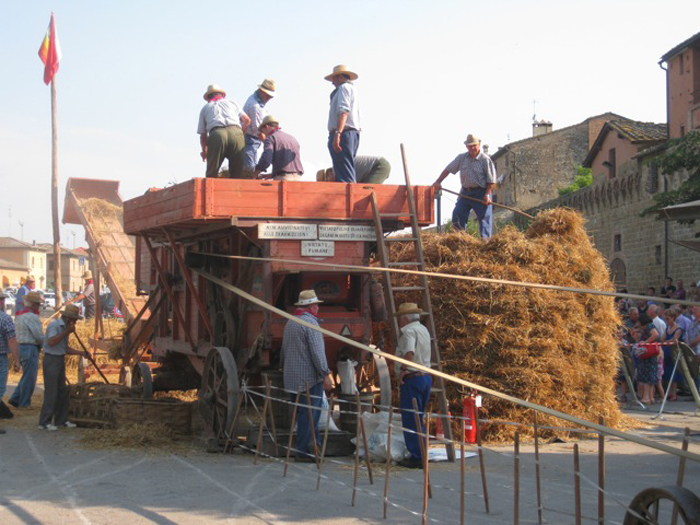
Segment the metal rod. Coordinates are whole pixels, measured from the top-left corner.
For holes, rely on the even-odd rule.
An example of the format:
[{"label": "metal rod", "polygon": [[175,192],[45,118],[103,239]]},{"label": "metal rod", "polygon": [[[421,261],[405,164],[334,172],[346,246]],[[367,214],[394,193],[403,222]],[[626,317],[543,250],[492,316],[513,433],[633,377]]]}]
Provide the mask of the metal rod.
[{"label": "metal rod", "polygon": [[460,525],[464,525],[465,521],[465,446],[464,439],[466,427],[465,421],[463,418],[461,421],[460,456]]},{"label": "metal rod", "polygon": [[575,525],[581,525],[582,522],[581,507],[580,479],[579,448],[578,444],[574,444],[574,449],[573,447],[574,455],[574,485],[575,507]]},{"label": "metal rod", "polygon": [[542,511],[541,488],[540,458],[539,455],[539,431],[537,411],[533,411],[533,424],[534,442],[535,464],[536,486],[538,519],[538,523],[542,525],[543,519]]},{"label": "metal rod", "polygon": [[[423,503],[422,525],[427,525],[427,513],[429,497],[433,496],[428,494],[430,490],[429,471],[429,460],[428,455],[430,432],[429,434],[430,416],[430,411],[426,415],[424,448],[423,449],[423,462],[424,480]],[[414,405],[416,402],[415,397],[414,399]]]},{"label": "metal rod", "polygon": [[367,467],[370,484],[373,485],[373,475],[371,463],[367,437],[363,420],[360,412],[358,415],[362,437]]},{"label": "metal rod", "polygon": [[100,369],[94,359],[90,354],[77,333],[78,332],[73,332],[76,338],[80,345],[83,349],[85,353],[87,358],[93,365],[105,382],[107,384],[111,384],[105,375]]},{"label": "metal rod", "polygon": [[326,416],[326,423],[321,453],[320,462],[318,470],[316,490],[318,491],[320,487],[320,483],[321,479],[325,456],[329,433],[330,421],[331,409],[333,404],[333,400],[334,399],[330,398]]},{"label": "metal rod", "polygon": [[354,508],[355,505],[357,486],[359,466],[359,462],[360,434],[360,420],[359,416],[360,410],[360,405],[359,394],[356,397],[357,412],[358,416],[356,419],[356,447],[354,461],[353,483],[352,500],[352,505]]},{"label": "metal rod", "polygon": [[520,493],[519,489],[520,483],[520,454],[519,431],[516,431],[514,435],[514,517],[514,525],[519,525],[519,499]]},{"label": "metal rod", "polygon": [[301,389],[299,389],[296,396],[292,417],[290,428],[286,455],[283,474],[283,477],[286,477],[288,466],[289,461],[292,448],[292,443],[296,422],[298,407],[301,394]]},{"label": "metal rod", "polygon": [[[604,525],[605,521],[605,479],[606,475],[605,456],[605,437],[604,433],[600,432],[598,438],[598,525]],[[599,425],[604,426],[605,424],[605,418],[601,415],[598,420]]]},{"label": "metal rod", "polygon": [[389,407],[389,424],[387,440],[386,466],[385,475],[384,500],[383,517],[387,520],[388,506],[388,497],[391,463],[392,459],[391,452],[392,430],[393,416],[393,407]]},{"label": "metal rod", "polygon": [[[522,211],[512,207],[494,202],[492,200],[491,205],[509,210],[520,215],[530,219],[535,219],[535,217]],[[457,192],[452,191],[447,189],[443,187],[442,190],[448,193],[454,194],[460,198],[482,204],[487,204],[483,200],[463,195]]]},{"label": "metal rod", "polygon": [[266,394],[263,406],[263,410],[261,415],[260,422],[257,439],[257,443],[254,460],[254,465],[256,464],[260,453],[262,443],[263,429],[266,423],[267,412],[268,410],[270,398]]},{"label": "metal rod", "polygon": [[[315,427],[313,419],[313,411],[311,403],[311,396],[309,387],[307,382],[305,385],[306,390],[307,402],[307,407],[312,443],[313,443],[314,457],[318,469],[319,463],[319,459],[318,448],[317,444],[316,439]],[[302,451],[302,454],[308,454],[308,451]]]},{"label": "metal rod", "polygon": [[474,406],[474,423],[476,426],[477,447],[480,467],[484,502],[486,514],[490,512],[489,507],[489,501],[487,485],[483,451],[481,439],[481,431],[479,421],[479,406]]},{"label": "metal rod", "polygon": [[[685,471],[686,459],[682,456],[679,461],[679,465],[678,470],[676,484],[679,488],[683,486],[684,474]],[[690,429],[686,426],[684,433],[684,437],[682,445],[682,450],[687,450],[689,442],[690,434]],[[674,503],[671,521],[671,525],[676,525],[678,516],[678,506]]]},{"label": "metal rod", "polygon": [[[422,438],[423,436],[422,427],[416,398],[412,398],[415,422],[417,435],[420,446],[422,458],[421,459],[425,460],[427,457],[427,447],[425,443]],[[428,497],[432,499],[432,490],[428,478],[427,485]],[[426,426],[425,433],[426,437],[429,434]],[[425,462],[423,460],[424,470],[426,470],[425,466]]]}]

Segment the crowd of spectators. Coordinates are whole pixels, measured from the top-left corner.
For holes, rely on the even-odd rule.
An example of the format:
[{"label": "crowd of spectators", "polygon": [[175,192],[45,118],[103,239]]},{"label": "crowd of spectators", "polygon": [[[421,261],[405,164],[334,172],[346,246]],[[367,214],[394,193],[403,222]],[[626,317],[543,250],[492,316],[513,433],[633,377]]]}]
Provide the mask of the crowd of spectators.
[{"label": "crowd of spectators", "polygon": [[[688,306],[664,301],[664,299],[686,300],[700,303],[699,283],[694,282],[686,289],[683,281],[667,278],[658,292],[656,287],[650,285],[645,293],[639,293],[649,298],[636,300],[620,297],[616,299],[616,304],[623,320],[619,335],[621,345],[630,349],[635,369],[633,379],[636,383],[637,394],[642,403],[651,404],[664,397],[668,389],[667,401],[676,401],[680,387],[687,386],[678,365],[674,374],[675,357],[673,351],[678,341],[687,344],[695,354],[696,358],[700,363],[700,306]],[[627,402],[627,385],[622,371],[618,378],[621,390],[620,402]]]}]

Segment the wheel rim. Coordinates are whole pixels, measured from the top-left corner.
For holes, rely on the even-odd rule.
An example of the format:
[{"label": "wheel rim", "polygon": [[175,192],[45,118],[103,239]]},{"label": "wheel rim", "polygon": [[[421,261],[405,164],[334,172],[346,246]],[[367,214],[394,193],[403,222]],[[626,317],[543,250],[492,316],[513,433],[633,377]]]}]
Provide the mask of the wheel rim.
[{"label": "wheel rim", "polygon": [[200,401],[203,415],[216,437],[220,440],[226,438],[235,414],[239,392],[239,381],[235,362],[230,351],[224,347],[214,347],[209,352],[205,360],[204,371],[202,377],[202,387],[200,393]]},{"label": "wheel rim", "polygon": [[151,399],[153,396],[153,387],[152,376],[150,368],[146,363],[137,363],[134,367],[131,376],[131,386],[142,386],[142,397],[145,399]]},{"label": "wheel rim", "polygon": [[[692,492],[685,488],[674,486],[663,487],[646,489],[635,496],[629,506],[630,511],[625,515],[624,525],[634,525],[666,523],[673,510],[674,505],[677,506],[679,522],[689,525],[700,522],[700,499]],[[659,521],[660,516],[664,519]]]}]

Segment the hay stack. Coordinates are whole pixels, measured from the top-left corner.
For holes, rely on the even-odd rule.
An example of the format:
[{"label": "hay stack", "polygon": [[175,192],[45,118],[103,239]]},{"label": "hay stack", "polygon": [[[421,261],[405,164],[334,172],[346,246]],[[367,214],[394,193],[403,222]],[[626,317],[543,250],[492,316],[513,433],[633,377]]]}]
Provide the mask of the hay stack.
[{"label": "hay stack", "polygon": [[[627,424],[615,401],[614,383],[618,362],[618,351],[613,335],[619,320],[611,297],[443,279],[431,279],[431,292],[437,333],[445,372],[516,397],[592,421],[603,415],[610,426],[623,427]],[[509,226],[486,242],[465,233],[429,234],[423,236],[424,253],[428,270],[453,274],[604,290],[613,290],[605,260],[592,245],[584,229],[582,216],[572,210],[556,209],[542,212],[524,234]],[[532,412],[497,399],[485,399],[484,416],[493,419],[531,423]],[[495,441],[510,439],[515,429],[511,426],[491,425],[484,429],[487,438]],[[394,243],[391,260],[415,261],[412,243]],[[448,391],[452,412],[461,414],[461,394],[449,385]],[[571,426],[560,420],[540,415],[540,425]],[[411,277],[396,277],[396,286],[416,284],[418,279]],[[418,301],[418,297],[407,294],[402,300]]]}]

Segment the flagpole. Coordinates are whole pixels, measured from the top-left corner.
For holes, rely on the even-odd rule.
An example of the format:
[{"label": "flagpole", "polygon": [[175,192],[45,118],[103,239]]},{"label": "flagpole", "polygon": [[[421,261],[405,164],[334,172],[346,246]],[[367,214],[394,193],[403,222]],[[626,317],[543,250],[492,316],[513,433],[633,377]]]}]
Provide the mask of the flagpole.
[{"label": "flagpole", "polygon": [[57,134],[57,101],[55,81],[55,74],[51,81],[51,102],[52,124],[52,173],[51,188],[52,210],[53,233],[54,243],[54,269],[55,297],[56,309],[60,308],[62,301],[61,259],[60,246],[60,236],[58,210],[58,173]]}]

